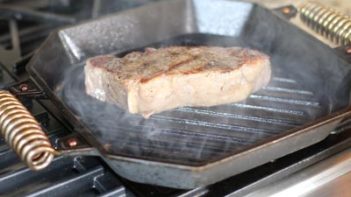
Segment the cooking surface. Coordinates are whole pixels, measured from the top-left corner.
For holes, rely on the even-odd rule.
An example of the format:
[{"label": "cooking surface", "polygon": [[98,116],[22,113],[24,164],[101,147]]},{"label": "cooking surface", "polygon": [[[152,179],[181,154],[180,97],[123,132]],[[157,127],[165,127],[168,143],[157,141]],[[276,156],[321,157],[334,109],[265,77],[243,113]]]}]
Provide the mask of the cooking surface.
[{"label": "cooking surface", "polygon": [[[228,11],[227,22],[242,24],[233,31],[232,27],[219,24],[213,19],[211,24],[200,10],[209,6],[208,1],[194,1],[194,8],[186,8],[195,11],[199,18],[193,20],[199,23],[197,29],[203,29],[201,33],[181,35],[187,24],[182,18],[176,20],[172,16],[177,11],[167,12],[168,4],[158,4],[166,21],[160,26],[153,14],[149,15],[146,9],[142,9],[83,25],[62,30],[58,33],[60,40],[53,36],[44,46],[30,68],[42,82],[47,83],[50,89],[63,91],[62,97],[83,121],[91,127],[91,134],[97,138],[101,146],[109,153],[146,159],[191,165],[202,165],[262,143],[268,139],[291,132],[291,129],[341,109],[348,104],[347,88],[349,67],[325,47],[264,9],[243,3],[216,4],[223,11]],[[82,70],[81,64],[77,65],[71,62],[79,62],[91,56],[117,51],[121,53],[140,47],[140,43],[148,43],[144,47],[155,47],[173,45],[206,45],[251,47],[271,55],[273,79],[267,88],[252,95],[246,101],[236,104],[207,108],[183,108],[155,115],[147,120],[137,116],[128,114],[116,107],[90,98],[84,93]],[[90,45],[86,45],[86,41],[79,34],[86,31],[90,32],[88,40],[96,40]],[[181,12],[186,12],[183,1],[171,1]],[[237,7],[243,8],[243,12],[230,15],[229,10]],[[164,28],[161,35],[154,35],[148,28],[157,29]],[[141,33],[139,24],[141,19],[149,24]],[[74,55],[67,57],[63,55],[58,58],[51,53],[54,49],[58,53]],[[127,19],[131,21],[128,28],[123,25]],[[211,16],[220,16],[213,9]],[[104,38],[100,43],[96,42],[98,38]],[[107,32],[118,32],[118,35],[112,34]],[[62,81],[65,72],[69,73]],[[55,72],[50,71],[56,65]],[[121,117],[117,120],[109,117]],[[261,23],[262,17],[267,22]],[[109,38],[115,45],[110,45]],[[100,29],[95,32],[92,27]],[[100,49],[94,51],[95,46]],[[147,9],[156,9],[156,6]],[[63,49],[60,45],[67,46]]]},{"label": "cooking surface", "polygon": [[[91,127],[96,128],[96,136],[114,153],[126,152],[133,155],[144,155],[151,156],[163,161],[177,162],[181,161],[191,165],[195,165],[222,157],[234,151],[239,151],[253,144],[278,134],[282,134],[292,128],[299,126],[324,114],[325,110],[313,92],[302,88],[298,82],[290,78],[275,75],[267,87],[251,95],[246,101],[232,104],[205,108],[194,108],[186,107],[167,112],[152,115],[148,120],[136,115],[130,115],[126,118],[112,121],[107,118],[112,114],[123,117],[124,110],[111,105],[99,102],[89,105],[94,110],[110,108],[114,109],[107,114],[100,114],[101,119],[97,121],[94,113],[84,118],[86,122],[95,122]],[[64,92],[67,96],[68,102],[74,109],[75,101],[69,99],[83,96],[78,93]],[[110,129],[99,130],[99,125],[109,125]]]},{"label": "cooking surface", "polygon": [[[72,89],[64,89],[62,95],[66,102],[80,113],[102,109],[110,110],[101,110],[101,114],[87,113],[84,119],[94,130],[96,137],[113,153],[118,154],[125,152],[132,155],[158,158],[158,160],[178,163],[180,162],[192,165],[197,165],[220,158],[233,152],[242,150],[248,147],[278,134],[282,134],[290,129],[300,126],[326,113],[325,109],[314,92],[306,89],[294,79],[285,76],[284,71],[275,68],[270,84],[262,90],[249,96],[246,101],[232,104],[212,107],[192,108],[186,107],[153,115],[148,119],[135,115],[127,114],[123,109],[92,99],[78,89],[84,90],[82,80],[76,81],[75,77],[71,82],[72,86],[79,86]],[[89,109],[82,108],[78,102],[89,99]],[[83,67],[79,67],[72,72],[72,76],[78,76],[82,71]],[[114,115],[123,118],[114,120],[107,118]],[[79,96],[80,100],[74,100]],[[97,120],[96,116],[101,117]]]}]

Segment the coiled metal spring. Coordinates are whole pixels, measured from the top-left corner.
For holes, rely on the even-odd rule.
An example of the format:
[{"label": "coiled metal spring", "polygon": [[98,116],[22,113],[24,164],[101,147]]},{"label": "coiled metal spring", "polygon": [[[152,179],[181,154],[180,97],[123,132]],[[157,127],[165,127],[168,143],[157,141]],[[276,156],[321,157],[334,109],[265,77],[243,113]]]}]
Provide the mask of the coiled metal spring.
[{"label": "coiled metal spring", "polygon": [[351,44],[351,18],[336,11],[314,2],[313,3],[309,2],[310,3],[306,3],[300,7],[300,17],[302,20],[304,22],[315,31],[333,42],[337,44],[343,45],[347,45]]},{"label": "coiled metal spring", "polygon": [[14,150],[27,165],[30,168],[34,170],[39,170],[44,168],[49,165],[55,155],[55,151],[52,147],[47,137],[41,128],[39,124],[34,118],[27,110],[10,92],[6,91],[0,91],[0,124],[1,134],[10,147]]}]

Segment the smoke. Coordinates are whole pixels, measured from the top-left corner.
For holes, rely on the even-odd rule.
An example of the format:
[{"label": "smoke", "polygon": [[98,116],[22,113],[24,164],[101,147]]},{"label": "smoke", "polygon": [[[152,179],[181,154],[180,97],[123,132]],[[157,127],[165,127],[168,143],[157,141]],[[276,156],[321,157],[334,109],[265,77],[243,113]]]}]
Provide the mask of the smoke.
[{"label": "smoke", "polygon": [[[228,105],[198,108],[186,107],[152,115],[149,119],[145,119],[139,115],[133,115],[114,105],[100,101],[89,96],[85,92],[84,79],[84,62],[70,67],[66,72],[61,88],[57,90],[59,95],[63,100],[74,112],[77,118],[84,122],[97,139],[105,148],[114,153],[146,158],[156,158],[163,161],[176,162],[180,161],[191,164],[215,159],[246,148],[275,135],[281,134],[315,119],[340,109],[348,105],[350,88],[345,85],[350,81],[350,67],[336,57],[331,50],[284,21],[274,16],[267,10],[257,7],[252,7],[248,4],[227,1],[221,6],[221,1],[217,1],[211,12],[201,9],[208,1],[193,1],[195,13],[191,13],[186,17],[195,17],[197,11],[201,17],[199,21],[186,19],[191,24],[182,30],[188,34],[165,39],[172,31],[162,28],[170,24],[161,17],[152,20],[161,20],[154,32],[142,25],[135,28],[134,24],[128,27],[129,31],[138,30],[121,36],[125,39],[117,50],[111,50],[118,41],[114,40],[113,45],[107,41],[112,38],[107,36],[103,37],[104,43],[99,44],[97,55],[103,52],[112,53],[118,51],[122,53],[133,48],[139,48],[141,43],[145,43],[145,47],[160,47],[172,45],[213,45],[226,47],[235,46],[247,47],[259,50],[267,54],[271,57],[273,76],[268,87],[252,95],[245,101]],[[99,36],[93,36],[95,30],[91,29],[88,33],[92,35],[91,46],[87,43],[80,44],[88,55],[94,54],[94,47]],[[223,10],[233,9],[226,4],[242,7],[246,14],[236,14],[234,18],[230,17],[230,12],[225,12],[228,17],[222,17]],[[128,44],[128,35],[132,39],[139,40],[146,39],[142,42]],[[243,25],[235,26],[235,33],[230,23]],[[193,32],[199,31],[202,33],[188,33]],[[147,34],[144,38],[143,31]],[[159,12],[165,14],[165,10]]]}]

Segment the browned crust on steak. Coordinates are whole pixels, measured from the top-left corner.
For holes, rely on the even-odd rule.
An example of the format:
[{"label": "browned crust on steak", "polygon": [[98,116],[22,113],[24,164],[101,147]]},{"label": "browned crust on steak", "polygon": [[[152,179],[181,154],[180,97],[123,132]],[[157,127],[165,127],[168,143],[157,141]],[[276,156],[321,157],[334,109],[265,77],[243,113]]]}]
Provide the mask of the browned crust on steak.
[{"label": "browned crust on steak", "polygon": [[[198,47],[178,46],[168,47],[160,49],[149,49],[144,52],[133,52],[128,54],[122,58],[118,58],[111,56],[101,56],[95,57],[89,60],[92,65],[106,70],[106,71],[115,73],[117,75],[121,75],[117,78],[124,79],[132,79],[137,80],[142,83],[146,83],[153,79],[158,77],[163,74],[169,75],[180,74],[193,74],[210,70],[225,73],[238,68],[244,64],[253,65],[258,61],[268,58],[267,56],[257,51],[249,49],[236,47],[227,48],[219,47],[212,47],[202,46]],[[141,70],[147,70],[149,66],[152,66],[152,62],[146,61],[149,57],[161,55],[158,59],[162,59],[164,55],[168,55],[172,56],[173,61],[167,62],[166,61],[161,65],[158,66],[156,71],[148,74],[142,73]],[[223,54],[224,59],[236,58],[237,60],[223,66],[215,64],[209,66],[208,61],[221,59],[220,54],[215,54],[217,49],[220,52],[229,52],[229,54]],[[218,56],[211,57],[206,57],[202,54],[191,54],[191,50],[195,49],[202,51],[215,51],[212,53]],[[129,70],[129,76],[123,69],[123,67],[127,67],[132,64],[136,65],[134,70]],[[188,55],[184,60],[177,61],[177,55],[181,57]],[[190,64],[199,60],[199,64],[192,66]],[[135,56],[142,60],[134,60]],[[189,69],[181,70],[179,69],[185,67]],[[106,66],[106,62],[111,65]]]},{"label": "browned crust on steak", "polygon": [[113,56],[103,55],[105,56],[97,56],[99,57],[89,59],[90,64],[94,66],[95,67],[99,67],[107,70],[108,71],[113,72],[113,70],[112,69],[108,69],[105,65],[109,62],[115,57]]}]

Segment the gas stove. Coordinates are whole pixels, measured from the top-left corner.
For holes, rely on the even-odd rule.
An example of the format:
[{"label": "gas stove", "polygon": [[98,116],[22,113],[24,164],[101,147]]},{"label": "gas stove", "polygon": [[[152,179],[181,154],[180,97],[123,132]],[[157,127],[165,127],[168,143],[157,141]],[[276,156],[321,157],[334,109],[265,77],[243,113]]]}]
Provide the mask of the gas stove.
[{"label": "gas stove", "polygon": [[[40,171],[32,171],[23,164],[17,156],[5,143],[2,138],[0,142],[0,194],[6,196],[141,196],[241,196],[249,194],[258,195],[261,188],[276,184],[277,180],[285,180],[289,183],[288,178],[298,174],[302,170],[342,151],[351,146],[351,133],[347,132],[349,122],[346,121],[331,135],[321,142],[255,168],[209,186],[188,190],[181,190],[136,183],[125,179],[116,174],[101,158],[89,156],[56,157],[50,166]],[[65,0],[46,0],[14,1],[0,0],[0,87],[18,87],[24,95],[30,85],[28,81],[28,75],[25,70],[27,63],[50,32],[61,27],[74,24],[116,12],[147,4],[151,0],[93,0],[89,1]],[[49,99],[41,99],[39,94],[36,98],[19,97],[22,103],[29,109],[32,114],[42,125],[52,144],[56,144],[58,139],[67,139],[67,144],[76,143],[69,137],[76,134],[66,122]]]}]

